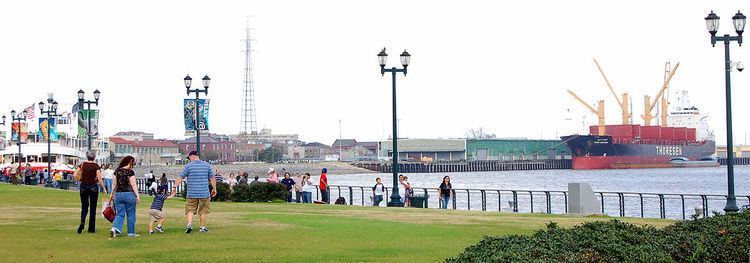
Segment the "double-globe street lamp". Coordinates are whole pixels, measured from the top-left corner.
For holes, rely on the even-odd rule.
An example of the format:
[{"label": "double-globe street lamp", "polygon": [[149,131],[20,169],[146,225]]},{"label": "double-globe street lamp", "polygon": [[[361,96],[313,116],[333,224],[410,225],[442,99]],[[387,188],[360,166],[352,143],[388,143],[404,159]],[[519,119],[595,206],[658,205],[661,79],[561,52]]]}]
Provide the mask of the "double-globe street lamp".
[{"label": "double-globe street lamp", "polygon": [[[21,127],[21,121],[26,122],[27,115],[27,111],[25,110],[21,113],[21,117],[17,117],[15,109],[11,111],[12,122],[17,122],[18,124],[18,135],[15,141],[18,147],[19,154],[18,159],[18,166],[17,173],[21,173],[20,172],[22,168],[22,159],[23,157],[21,148],[22,144],[25,144],[26,142],[22,140]],[[16,175],[11,175],[13,176],[12,178],[16,178]],[[13,180],[15,183],[15,179]]]},{"label": "double-globe street lamp", "polygon": [[79,107],[82,108],[83,104],[87,104],[87,108],[86,117],[88,122],[87,125],[87,139],[88,144],[87,149],[92,149],[91,126],[92,126],[91,121],[92,116],[91,109],[91,103],[98,106],[98,102],[100,97],[100,92],[98,89],[93,92],[94,96],[94,101],[88,100],[84,100],[85,91],[81,90],[77,92]]},{"label": "double-globe street lamp", "polygon": [[717,41],[724,41],[725,67],[725,82],[726,104],[727,145],[727,170],[728,190],[727,201],[724,212],[735,212],[739,211],[736,201],[734,185],[734,157],[732,133],[731,95],[731,86],[730,82],[731,62],[729,52],[729,46],[730,42],[735,41],[741,46],[742,42],[742,34],[744,30],[746,19],[745,15],[738,11],[732,18],[734,27],[737,35],[733,36],[726,34],[722,36],[716,36],[719,25],[719,17],[711,11],[709,15],[705,18],[707,28],[711,36],[711,43],[714,47]]},{"label": "double-globe street lamp", "polygon": [[50,133],[52,124],[51,117],[58,117],[57,113],[58,103],[50,95],[47,101],[47,107],[45,110],[45,103],[42,101],[39,102],[39,108],[42,115],[47,114],[47,125],[46,129],[47,133],[47,142],[48,150],[47,161],[48,163],[47,176],[52,175],[51,162],[52,164],[51,145],[52,138]]},{"label": "double-globe street lamp", "polygon": [[194,126],[196,138],[196,150],[200,158],[201,155],[200,137],[201,123],[200,118],[202,117],[200,113],[199,101],[199,97],[200,93],[204,93],[207,96],[210,83],[210,79],[206,74],[202,79],[203,89],[191,89],[192,79],[188,74],[184,79],[184,83],[186,88],[187,95],[190,96],[191,93],[195,93],[195,103],[194,101],[195,109],[194,107],[195,116],[194,120],[195,120]]},{"label": "double-globe street lamp", "polygon": [[383,75],[387,72],[392,72],[392,99],[393,129],[392,142],[393,142],[392,157],[393,191],[392,189],[391,199],[386,205],[390,207],[403,207],[404,205],[399,194],[398,185],[398,170],[399,172],[398,160],[399,156],[397,143],[398,139],[397,126],[397,105],[396,94],[397,96],[396,87],[396,76],[398,72],[403,72],[404,76],[407,74],[407,68],[410,62],[410,54],[405,50],[400,56],[402,68],[393,67],[389,69],[385,68],[386,61],[388,56],[384,49],[377,55],[381,69],[381,75]]}]

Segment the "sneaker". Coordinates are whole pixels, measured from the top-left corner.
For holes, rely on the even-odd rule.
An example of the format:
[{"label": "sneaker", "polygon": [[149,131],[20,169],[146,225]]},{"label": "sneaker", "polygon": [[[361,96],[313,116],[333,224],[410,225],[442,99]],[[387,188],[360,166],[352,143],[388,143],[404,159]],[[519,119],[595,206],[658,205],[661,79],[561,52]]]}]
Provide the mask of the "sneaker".
[{"label": "sneaker", "polygon": [[128,237],[139,237],[139,235],[137,234],[128,234]]},{"label": "sneaker", "polygon": [[192,232],[192,226],[190,225],[188,225],[185,231],[186,234],[188,234]]},{"label": "sneaker", "polygon": [[117,235],[115,230],[113,229],[111,229],[110,232],[110,238],[116,238],[116,234]]},{"label": "sneaker", "polygon": [[203,233],[207,233],[209,232],[208,228],[204,227],[200,227],[199,232]]},{"label": "sneaker", "polygon": [[153,230],[149,230],[148,234],[150,235],[154,233],[154,231]]},{"label": "sneaker", "polygon": [[155,228],[157,232],[158,230],[158,232],[163,234],[164,232],[163,227],[160,225],[159,225]]}]

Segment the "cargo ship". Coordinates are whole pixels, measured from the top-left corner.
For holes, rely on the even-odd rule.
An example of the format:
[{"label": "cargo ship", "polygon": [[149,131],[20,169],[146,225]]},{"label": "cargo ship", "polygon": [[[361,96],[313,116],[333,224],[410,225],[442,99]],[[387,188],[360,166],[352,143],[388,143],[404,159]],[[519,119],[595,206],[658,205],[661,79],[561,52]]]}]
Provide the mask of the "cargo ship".
[{"label": "cargo ship", "polygon": [[661,168],[680,167],[671,161],[677,158],[690,162],[698,161],[702,158],[714,155],[716,149],[714,137],[709,134],[705,120],[695,106],[690,106],[687,97],[687,92],[683,91],[680,101],[682,105],[669,112],[667,126],[642,126],[637,124],[619,125],[603,125],[604,133],[599,132],[600,126],[589,126],[589,135],[570,135],[560,137],[572,153],[572,169],[614,169],[637,168]]}]

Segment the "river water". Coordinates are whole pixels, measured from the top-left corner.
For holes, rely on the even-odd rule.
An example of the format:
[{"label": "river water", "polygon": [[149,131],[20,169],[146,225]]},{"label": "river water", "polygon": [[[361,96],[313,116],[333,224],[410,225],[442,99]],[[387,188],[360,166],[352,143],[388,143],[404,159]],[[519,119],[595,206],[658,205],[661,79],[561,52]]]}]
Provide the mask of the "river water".
[{"label": "river water", "polygon": [[[547,212],[547,204],[545,191],[567,191],[567,184],[572,182],[589,183],[595,192],[630,192],[634,193],[723,195],[727,193],[727,178],[726,166],[700,168],[591,170],[546,170],[448,173],[405,174],[418,194],[424,194],[424,188],[428,189],[430,209],[438,206],[436,189],[444,176],[450,176],[454,189],[534,190],[533,195],[533,212]],[[348,187],[342,187],[340,191],[335,186],[332,190],[331,199],[335,200],[339,195],[352,200],[355,205],[371,205],[372,191],[367,188],[361,189],[357,187],[372,187],[376,177],[381,177],[385,186],[392,186],[392,174],[381,174],[371,174],[329,175],[329,184],[336,186],[355,186],[350,196]],[[679,195],[664,197],[665,217],[679,219],[684,216],[688,218],[694,213],[694,208],[704,205],[699,197],[684,196],[684,214],[682,201]],[[514,199],[511,191],[501,191],[499,199],[497,191],[485,191],[485,209],[489,211],[511,211],[511,204],[506,203]],[[456,209],[482,210],[482,192],[478,191],[456,191]],[[735,166],[735,195],[750,196],[750,166]],[[660,217],[659,199],[657,195],[643,195],[643,217]],[[624,195],[624,211],[626,216],[641,217],[641,201],[638,195]],[[605,214],[620,216],[620,199],[614,194],[604,196]],[[550,196],[551,213],[565,213],[565,195],[552,192]],[[519,212],[531,212],[531,197],[528,192],[517,192],[517,203]],[[707,211],[721,211],[726,203],[724,197],[708,197]],[[747,197],[738,197],[737,203],[740,207],[750,203]],[[315,176],[313,182],[318,182]]]}]

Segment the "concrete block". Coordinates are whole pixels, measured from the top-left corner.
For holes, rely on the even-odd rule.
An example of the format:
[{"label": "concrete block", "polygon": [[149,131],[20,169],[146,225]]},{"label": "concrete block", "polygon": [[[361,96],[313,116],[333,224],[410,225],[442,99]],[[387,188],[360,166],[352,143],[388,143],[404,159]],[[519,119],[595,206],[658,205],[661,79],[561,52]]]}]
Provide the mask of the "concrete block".
[{"label": "concrete block", "polygon": [[601,213],[601,208],[599,202],[594,193],[591,187],[588,183],[568,183],[568,213],[573,214],[580,214],[587,215]]}]

